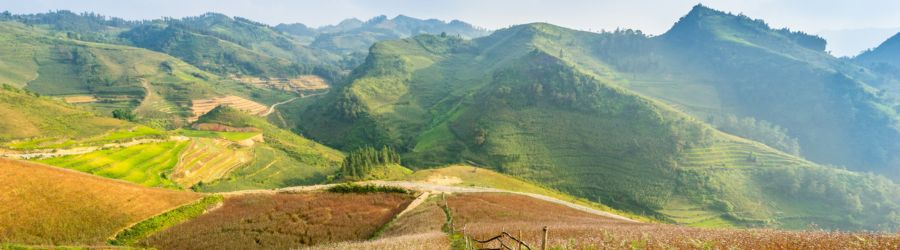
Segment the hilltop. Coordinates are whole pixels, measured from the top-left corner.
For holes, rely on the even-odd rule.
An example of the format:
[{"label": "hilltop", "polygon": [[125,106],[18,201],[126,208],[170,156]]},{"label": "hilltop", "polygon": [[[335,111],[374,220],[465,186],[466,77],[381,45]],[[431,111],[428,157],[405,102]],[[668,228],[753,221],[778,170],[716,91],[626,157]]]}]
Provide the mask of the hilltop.
[{"label": "hilltop", "polygon": [[[515,26],[475,40],[426,35],[397,41],[375,43],[365,63],[353,72],[348,85],[331,93],[318,105],[311,106],[299,114],[301,132],[330,145],[349,150],[364,145],[386,145],[401,149],[405,164],[417,168],[469,161],[620,209],[668,221],[701,226],[773,226],[801,228],[810,223],[836,228],[891,227],[897,222],[881,223],[884,217],[844,216],[859,208],[856,197],[870,209],[885,209],[875,204],[898,204],[892,195],[899,190],[892,182],[878,177],[825,167],[779,151],[765,145],[719,132],[694,116],[663,102],[627,88],[628,78],[615,67],[622,67],[601,58],[593,44],[605,44],[610,52],[630,41],[654,43],[639,33],[631,31],[603,34],[576,31],[542,23]],[[824,190],[792,189],[792,185],[806,186],[812,183],[832,183],[837,179],[844,180]],[[805,207],[832,206],[835,210],[810,213]],[[834,194],[852,201],[835,207]],[[803,196],[803,204],[788,202]],[[766,205],[753,202],[760,199],[770,201]],[[865,202],[862,197],[875,198]],[[874,213],[854,212],[859,215]]]}]

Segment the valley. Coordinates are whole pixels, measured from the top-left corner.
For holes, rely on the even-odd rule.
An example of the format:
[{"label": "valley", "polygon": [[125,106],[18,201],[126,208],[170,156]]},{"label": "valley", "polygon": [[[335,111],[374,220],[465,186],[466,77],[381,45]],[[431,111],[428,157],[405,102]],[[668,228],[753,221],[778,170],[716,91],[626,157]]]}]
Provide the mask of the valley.
[{"label": "valley", "polygon": [[364,20],[353,18],[315,28],[299,23],[273,24],[212,12],[194,16],[134,20],[61,10],[31,14],[0,14],[0,249],[510,249],[524,243],[532,249],[900,249],[900,120],[898,35],[855,57],[835,57],[826,50],[824,38],[796,30],[773,28],[766,21],[697,4],[658,36],[631,29],[591,32],[538,21],[489,30],[462,21],[379,16]]}]

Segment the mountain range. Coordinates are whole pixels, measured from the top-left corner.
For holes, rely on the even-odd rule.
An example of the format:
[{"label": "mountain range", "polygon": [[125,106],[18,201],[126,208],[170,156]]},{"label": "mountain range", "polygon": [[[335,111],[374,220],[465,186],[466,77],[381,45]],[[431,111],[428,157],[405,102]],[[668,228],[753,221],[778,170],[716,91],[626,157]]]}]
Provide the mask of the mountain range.
[{"label": "mountain range", "polygon": [[366,21],[347,19],[337,24],[315,28],[298,23],[272,26],[244,18],[212,13],[192,17],[134,21],[66,11],[0,16],[0,154],[147,186],[206,193],[278,188],[349,181],[348,176],[370,179],[407,180],[412,170],[425,171],[451,165],[466,165],[493,170],[523,182],[615,212],[650,221],[701,227],[766,227],[786,229],[898,230],[900,221],[900,114],[900,35],[853,58],[837,58],[826,52],[826,39],[803,32],[770,27],[765,21],[697,5],[663,34],[654,37],[630,28],[598,33],[575,30],[547,23],[530,23],[489,31],[461,21],[379,16]]}]

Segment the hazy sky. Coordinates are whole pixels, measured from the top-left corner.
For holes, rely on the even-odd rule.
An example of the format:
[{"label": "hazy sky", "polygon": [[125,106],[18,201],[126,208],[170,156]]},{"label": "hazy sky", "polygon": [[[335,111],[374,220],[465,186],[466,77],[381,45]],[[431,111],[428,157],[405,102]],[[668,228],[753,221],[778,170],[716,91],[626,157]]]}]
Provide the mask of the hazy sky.
[{"label": "hazy sky", "polygon": [[364,20],[381,14],[392,16],[403,14],[420,18],[434,18],[446,20],[458,19],[483,27],[493,29],[529,22],[547,22],[567,27],[585,30],[614,29],[618,27],[640,29],[646,33],[657,34],[664,32],[695,4],[702,3],[713,8],[763,19],[776,28],[784,27],[819,34],[831,39],[829,48],[839,55],[853,54],[862,49],[875,46],[900,29],[900,0],[805,0],[709,0],[703,1],[687,0],[633,1],[594,0],[541,1],[535,0],[418,0],[387,0],[383,1],[365,0],[324,0],[320,1],[284,0],[259,1],[215,0],[161,0],[149,1],[127,0],[0,0],[0,8],[16,13],[31,13],[62,9],[78,12],[91,11],[110,16],[116,16],[128,19],[150,19],[164,16],[173,17],[193,16],[212,11],[235,16],[240,16],[270,24],[298,22],[313,26],[318,26],[336,23],[345,18],[354,17]]}]

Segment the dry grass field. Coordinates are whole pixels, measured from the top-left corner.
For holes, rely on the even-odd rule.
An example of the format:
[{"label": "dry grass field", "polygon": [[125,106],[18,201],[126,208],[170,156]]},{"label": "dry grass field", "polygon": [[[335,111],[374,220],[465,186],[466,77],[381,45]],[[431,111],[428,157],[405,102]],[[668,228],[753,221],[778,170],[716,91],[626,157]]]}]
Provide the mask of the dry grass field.
[{"label": "dry grass field", "polygon": [[75,96],[67,96],[63,97],[64,101],[67,103],[73,104],[84,103],[91,103],[99,101],[93,96],[87,95],[77,95]]},{"label": "dry grass field", "polygon": [[55,168],[41,164],[0,158],[0,242],[39,245],[84,245],[103,244],[107,239],[128,226],[173,208],[198,200],[201,196],[195,193],[143,187],[138,185],[99,177],[70,170]]},{"label": "dry grass field", "polygon": [[[480,240],[487,239],[505,231],[521,238],[532,247],[539,246],[543,226],[549,226],[548,246],[560,249],[900,249],[900,234],[852,233],[813,231],[800,232],[763,229],[746,230],[742,229],[705,229],[671,225],[622,222],[595,216],[558,205],[517,195],[490,193],[452,195],[446,199],[454,219],[454,228]],[[499,247],[496,243],[482,247]]]},{"label": "dry grass field", "polygon": [[300,193],[298,194],[255,194],[227,197],[223,206],[187,222],[170,228],[148,238],[145,243],[150,246],[162,249],[295,249],[300,247],[349,241],[358,241],[370,238],[378,228],[389,221],[398,213],[403,210],[412,199],[410,195],[381,193],[371,194]]},{"label": "dry grass field", "polygon": [[408,235],[412,235],[426,233],[443,233],[442,228],[447,220],[445,213],[437,202],[436,195],[431,199],[423,203],[414,209],[404,214],[391,223],[380,236],[381,239]]},{"label": "dry grass field", "polygon": [[196,121],[199,117],[220,105],[225,105],[255,115],[261,115],[267,112],[268,107],[262,104],[237,96],[223,96],[225,97],[220,97],[208,99],[204,99],[192,100],[192,105],[191,110],[193,116],[188,120],[191,122]]},{"label": "dry grass field", "polygon": [[411,234],[385,238],[369,241],[356,241],[346,242],[310,247],[305,249],[316,250],[351,249],[358,249],[362,250],[366,249],[391,250],[422,250],[445,249],[450,249],[450,243],[446,234],[442,232],[429,232],[425,233]]}]

